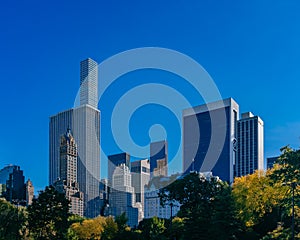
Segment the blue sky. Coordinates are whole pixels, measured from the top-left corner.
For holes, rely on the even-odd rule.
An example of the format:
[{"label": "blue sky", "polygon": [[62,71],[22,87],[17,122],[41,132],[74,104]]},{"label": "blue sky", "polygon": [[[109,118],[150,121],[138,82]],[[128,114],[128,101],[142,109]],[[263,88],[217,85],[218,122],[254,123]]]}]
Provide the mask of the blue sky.
[{"label": "blue sky", "polygon": [[[287,144],[299,148],[300,126],[299,95],[300,83],[300,5],[299,1],[188,1],[152,1],[7,1],[1,3],[0,14],[1,37],[0,42],[1,63],[0,68],[1,83],[0,154],[0,168],[10,163],[20,165],[27,177],[31,178],[37,189],[43,188],[48,182],[48,121],[49,116],[73,106],[79,83],[79,62],[88,57],[100,62],[115,54],[132,48],[153,46],[173,49],[189,56],[202,65],[212,77],[224,98],[232,97],[239,103],[241,112],[251,111],[265,121],[265,157],[279,155],[279,148]],[[154,72],[137,73],[123,77],[137,79],[149,77],[167,79],[175,76]],[[155,121],[150,113],[144,125],[135,131],[147,134],[143,129]],[[175,122],[174,143],[169,146],[172,153],[180,132]],[[147,143],[147,137],[143,138],[140,133],[135,140]],[[120,88],[116,93],[115,99],[123,92]],[[164,114],[168,115],[168,110],[158,109]],[[103,106],[103,115],[109,106]],[[133,121],[139,118],[134,114]],[[106,136],[102,135],[102,143]],[[141,114],[146,110],[140,109]],[[195,98],[194,103],[198,104]]]}]

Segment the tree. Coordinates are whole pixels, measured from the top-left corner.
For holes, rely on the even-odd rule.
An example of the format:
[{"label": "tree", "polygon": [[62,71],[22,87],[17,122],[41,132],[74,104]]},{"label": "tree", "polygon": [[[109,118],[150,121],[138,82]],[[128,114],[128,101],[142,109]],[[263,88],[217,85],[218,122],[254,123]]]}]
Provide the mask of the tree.
[{"label": "tree", "polygon": [[43,191],[41,191],[37,199],[34,199],[32,203],[28,208],[28,215],[29,229],[31,233],[35,239],[65,239],[67,231],[69,226],[68,222],[69,212],[69,206],[70,202],[66,199],[64,195],[56,191],[53,186],[49,186]]},{"label": "tree", "polygon": [[105,240],[113,240],[116,235],[118,231],[118,226],[117,224],[111,216],[110,216],[106,218],[104,229],[102,236],[102,239]]},{"label": "tree", "polygon": [[203,174],[199,174],[194,172],[187,175],[177,180],[166,187],[160,190],[159,195],[163,206],[166,202],[175,201],[180,202],[180,210],[177,216],[185,218],[185,226],[184,239],[234,239],[236,231],[239,229],[235,217],[235,210],[231,193],[231,189],[226,182],[223,182],[216,177],[206,178]]},{"label": "tree", "polygon": [[96,240],[96,239],[100,240],[105,228],[106,222],[106,218],[101,216],[98,217],[93,219],[86,219],[81,222],[77,222],[72,224],[71,227],[73,236],[75,232],[75,235],[80,239],[92,239]]},{"label": "tree", "polygon": [[11,240],[24,239],[26,234],[26,212],[24,208],[22,207],[20,208],[15,206],[8,202],[4,199],[0,199],[0,239],[7,239]]},{"label": "tree", "polygon": [[147,219],[143,219],[140,223],[138,227],[138,229],[140,229],[142,233],[141,234],[143,239],[152,240],[156,240],[165,239],[165,232],[166,228],[165,225],[165,221],[164,219],[160,219],[156,217],[152,217],[154,218]]}]

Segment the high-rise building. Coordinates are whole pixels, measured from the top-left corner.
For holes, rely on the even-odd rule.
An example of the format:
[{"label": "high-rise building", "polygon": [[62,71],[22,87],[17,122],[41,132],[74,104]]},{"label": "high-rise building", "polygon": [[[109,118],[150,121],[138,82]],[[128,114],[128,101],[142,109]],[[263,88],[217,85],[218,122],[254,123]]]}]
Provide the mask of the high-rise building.
[{"label": "high-rise building", "polygon": [[135,201],[141,203],[142,209],[144,212],[144,198],[145,186],[149,183],[150,179],[150,163],[148,159],[143,159],[145,160],[139,160],[132,162],[131,163],[132,187],[133,186],[135,194]]},{"label": "high-rise building", "polygon": [[267,163],[267,169],[269,169],[273,168],[274,165],[277,160],[278,160],[279,156],[277,157],[269,157],[266,159]]},{"label": "high-rise building", "polygon": [[18,166],[10,164],[10,165],[5,166],[5,167],[0,170],[0,184],[6,184],[6,181],[9,180],[9,174],[10,176],[11,172],[12,174],[14,169],[18,169]]},{"label": "high-rise building", "polygon": [[71,128],[78,149],[77,179],[80,189],[84,194],[84,215],[87,217],[97,217],[100,213],[99,191],[100,173],[100,112],[97,108],[98,98],[98,70],[97,63],[91,59],[86,59],[80,63],[80,106],[57,114],[51,117],[49,126],[50,130],[49,137],[49,165],[50,169],[49,174],[49,183],[52,184],[56,181],[59,176],[60,166],[60,136],[65,133],[66,128]]},{"label": "high-rise building", "polygon": [[122,164],[125,164],[130,170],[130,155],[127,153],[118,153],[120,154],[116,154],[108,156],[108,184],[111,185],[112,185],[112,176],[115,169]]},{"label": "high-rise building", "polygon": [[223,180],[232,183],[234,175],[234,165],[236,154],[236,127],[239,114],[239,105],[231,98],[210,103],[183,110],[183,172],[187,173],[191,171],[204,172],[212,172],[214,176],[218,176]]},{"label": "high-rise building", "polygon": [[80,65],[81,72],[80,70],[80,86],[81,84],[80,93],[80,105],[84,105],[86,104],[91,106],[97,109],[98,107],[98,63],[93,60],[89,58],[81,62]]},{"label": "high-rise building", "polygon": [[135,200],[134,189],[131,184],[131,173],[129,167],[124,164],[120,164],[122,165],[117,166],[114,171],[112,177],[112,186],[109,198],[109,211],[110,215],[117,216],[122,215],[120,214],[125,213],[128,219],[128,225],[131,227],[137,227],[139,218],[139,210],[142,211],[142,209],[135,207]]},{"label": "high-rise building", "polygon": [[58,180],[53,184],[56,190],[64,194],[71,204],[70,208],[70,212],[79,216],[83,216],[83,206],[84,206],[83,202],[84,198],[82,192],[80,192],[79,185],[77,181],[77,158],[78,154],[77,149],[77,145],[74,138],[71,133],[71,129],[67,129],[67,132],[61,136],[60,151],[60,176]]},{"label": "high-rise building", "polygon": [[60,168],[60,144],[61,136],[65,133],[67,128],[73,129],[73,109],[69,109],[69,110],[64,111],[50,117],[49,128],[49,184],[51,185],[59,178]]},{"label": "high-rise building", "polygon": [[257,116],[254,116],[251,112],[247,112],[243,113],[241,119],[237,123],[237,155],[235,165],[235,176],[238,177],[253,173],[256,170],[264,170],[264,124],[261,118]]},{"label": "high-rise building", "polygon": [[167,141],[163,141],[154,142],[150,143],[150,167],[151,177],[160,176],[168,176],[168,148]]},{"label": "high-rise building", "polygon": [[32,182],[29,178],[26,182],[26,188],[25,192],[26,196],[26,205],[28,206],[32,204],[32,201],[34,197],[34,187]]},{"label": "high-rise building", "polygon": [[13,169],[12,173],[9,174],[9,178],[6,182],[6,192],[5,194],[7,201],[11,201],[10,202],[22,205],[25,205],[26,201],[25,188],[25,178],[22,171],[19,166],[17,166]]}]

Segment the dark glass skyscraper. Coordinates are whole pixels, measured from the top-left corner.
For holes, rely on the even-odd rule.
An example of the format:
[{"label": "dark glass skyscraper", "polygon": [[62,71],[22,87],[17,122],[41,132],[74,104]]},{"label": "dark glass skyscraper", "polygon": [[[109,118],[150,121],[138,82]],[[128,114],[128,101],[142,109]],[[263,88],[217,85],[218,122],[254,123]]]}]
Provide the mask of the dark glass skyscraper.
[{"label": "dark glass skyscraper", "polygon": [[231,98],[226,99],[198,106],[193,108],[183,110],[183,172],[187,173],[191,171],[206,172],[212,172],[213,176],[218,176],[223,180],[230,182],[233,182],[234,172],[234,165],[236,154],[236,128],[239,112],[239,105]]},{"label": "dark glass skyscraper", "polygon": [[246,175],[251,174],[257,169],[262,170],[264,169],[264,124],[261,118],[257,116],[254,116],[251,112],[247,112],[242,114],[242,118],[237,122],[237,156],[235,164],[235,176],[238,177]]}]

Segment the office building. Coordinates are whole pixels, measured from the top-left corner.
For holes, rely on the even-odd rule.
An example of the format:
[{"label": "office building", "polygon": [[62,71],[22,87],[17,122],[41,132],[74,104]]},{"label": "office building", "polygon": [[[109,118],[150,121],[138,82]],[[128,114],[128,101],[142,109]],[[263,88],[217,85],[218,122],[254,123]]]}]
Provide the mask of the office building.
[{"label": "office building", "polygon": [[143,212],[144,210],[144,192],[145,186],[149,183],[150,179],[150,163],[148,159],[143,159],[145,160],[139,160],[132,162],[131,163],[132,187],[133,186],[135,194],[135,199],[136,203],[140,202]]},{"label": "office building", "polygon": [[59,176],[60,166],[60,138],[67,128],[71,128],[77,146],[78,154],[77,179],[80,189],[84,194],[84,215],[87,217],[97,217],[100,213],[99,185],[100,179],[100,112],[97,108],[98,96],[98,72],[97,63],[91,59],[86,59],[80,63],[80,106],[59,113],[51,117],[50,116],[49,129],[49,183],[52,184],[56,181]]},{"label": "office building", "polygon": [[183,110],[183,173],[189,173],[190,171],[205,172],[212,172],[214,176],[218,176],[223,180],[232,183],[234,175],[234,166],[236,155],[236,127],[239,114],[239,105],[231,98],[218,101]]},{"label": "office building", "polygon": [[108,183],[110,187],[112,184],[112,176],[115,169],[122,164],[125,164],[130,170],[130,155],[127,153],[118,153],[120,154],[116,154],[108,156]]},{"label": "office building", "polygon": [[81,62],[80,65],[81,72],[80,70],[80,104],[81,106],[86,105],[92,106],[92,107],[97,109],[98,107],[98,63],[93,60],[89,58]]},{"label": "office building", "polygon": [[271,157],[267,158],[267,169],[269,169],[273,168],[274,164],[275,164],[279,157],[280,156],[276,157]]},{"label": "office building", "polygon": [[6,184],[6,181],[9,180],[9,174],[10,176],[11,172],[12,174],[14,169],[18,169],[18,166],[10,164],[6,166],[0,170],[0,184]]},{"label": "office building", "polygon": [[118,216],[125,212],[128,219],[128,224],[130,227],[134,227],[138,226],[139,217],[139,213],[142,209],[135,207],[135,198],[134,189],[131,184],[131,173],[129,167],[124,164],[120,164],[122,165],[117,166],[114,171],[112,177],[112,186],[110,194],[109,205],[109,213],[114,216]]},{"label": "office building", "polygon": [[152,177],[161,176],[168,176],[168,145],[166,140],[162,141],[154,142],[150,143],[150,167],[151,179]]},{"label": "office building", "polygon": [[79,185],[77,181],[77,158],[78,154],[77,149],[77,145],[74,138],[71,133],[71,129],[67,129],[67,132],[61,136],[60,149],[60,171],[59,178],[53,185],[57,191],[63,193],[70,202],[71,203],[70,210],[71,213],[81,216],[83,216],[84,197],[82,192],[80,192]]},{"label": "office building", "polygon": [[6,200],[19,205],[24,205],[26,204],[25,187],[25,178],[22,171],[19,166],[15,166],[12,171],[13,172],[9,174],[9,178],[6,182],[6,191],[5,196]]},{"label": "office building", "polygon": [[244,175],[252,174],[256,170],[264,170],[264,124],[261,118],[257,116],[254,116],[251,112],[247,112],[242,114],[241,119],[237,123],[237,155],[235,163],[235,177],[246,176]]}]

